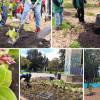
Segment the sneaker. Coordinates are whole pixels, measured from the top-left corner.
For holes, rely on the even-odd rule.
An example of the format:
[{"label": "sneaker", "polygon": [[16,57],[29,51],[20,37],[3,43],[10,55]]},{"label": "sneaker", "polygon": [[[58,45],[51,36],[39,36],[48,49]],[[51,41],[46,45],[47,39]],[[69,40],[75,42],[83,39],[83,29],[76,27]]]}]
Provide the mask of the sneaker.
[{"label": "sneaker", "polygon": [[38,26],[35,31],[37,33],[39,33],[41,30]]},{"label": "sneaker", "polygon": [[60,27],[56,27],[56,30],[59,31],[60,29]]}]

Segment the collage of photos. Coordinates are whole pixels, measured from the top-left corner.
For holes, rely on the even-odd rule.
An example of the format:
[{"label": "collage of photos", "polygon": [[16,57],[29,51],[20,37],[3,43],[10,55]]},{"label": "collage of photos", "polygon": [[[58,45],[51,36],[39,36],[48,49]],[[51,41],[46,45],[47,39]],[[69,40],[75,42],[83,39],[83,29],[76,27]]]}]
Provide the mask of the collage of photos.
[{"label": "collage of photos", "polygon": [[100,0],[0,0],[0,100],[100,100]]}]

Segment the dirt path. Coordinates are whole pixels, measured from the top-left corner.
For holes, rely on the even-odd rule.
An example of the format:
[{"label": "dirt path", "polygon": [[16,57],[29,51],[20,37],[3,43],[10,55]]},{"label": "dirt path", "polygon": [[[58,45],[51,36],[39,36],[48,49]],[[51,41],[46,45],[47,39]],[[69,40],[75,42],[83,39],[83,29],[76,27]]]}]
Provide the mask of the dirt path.
[{"label": "dirt path", "polygon": [[[90,9],[85,9],[85,18],[86,24],[83,25],[79,23],[78,19],[74,17],[76,10],[74,9],[65,9],[64,12],[64,20],[70,22],[72,26],[75,26],[71,28],[72,29],[67,31],[67,32],[62,31],[64,30],[58,31],[53,30],[53,47],[62,47],[60,48],[70,47],[70,46],[73,42],[74,41],[78,41],[82,48],[83,47],[88,47],[86,48],[91,47],[89,48],[94,47],[100,47],[100,35],[95,34],[93,30],[94,25],[96,18],[96,13],[97,15],[100,11],[100,9],[96,8],[92,9],[94,8],[88,8]],[[66,34],[66,36],[63,35]]]},{"label": "dirt path", "polygon": [[99,100],[100,98],[100,88],[96,88],[98,89],[93,89],[94,95],[91,96],[87,96],[88,91],[89,90],[85,89],[85,98],[83,99],[88,100]]}]

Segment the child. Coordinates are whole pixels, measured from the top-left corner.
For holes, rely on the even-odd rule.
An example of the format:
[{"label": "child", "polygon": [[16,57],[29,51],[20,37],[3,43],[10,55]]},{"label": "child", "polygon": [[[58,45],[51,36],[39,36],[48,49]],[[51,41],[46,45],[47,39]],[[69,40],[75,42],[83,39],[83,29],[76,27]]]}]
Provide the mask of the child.
[{"label": "child", "polygon": [[73,0],[73,4],[75,8],[76,10],[77,8],[77,14],[79,19],[79,23],[80,22],[84,23],[85,22],[84,19],[84,3],[86,3],[86,0]]},{"label": "child", "polygon": [[56,30],[59,30],[61,27],[63,19],[63,0],[53,0],[53,9],[55,18]]}]

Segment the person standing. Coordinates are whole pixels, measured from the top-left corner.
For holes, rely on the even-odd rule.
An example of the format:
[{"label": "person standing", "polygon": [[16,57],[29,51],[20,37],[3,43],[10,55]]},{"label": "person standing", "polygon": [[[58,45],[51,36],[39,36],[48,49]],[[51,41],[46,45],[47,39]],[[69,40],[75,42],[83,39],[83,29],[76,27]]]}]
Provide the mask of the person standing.
[{"label": "person standing", "polygon": [[63,18],[63,0],[53,0],[53,11],[55,18],[55,20],[56,30],[60,30],[62,24]]},{"label": "person standing", "polygon": [[32,7],[35,18],[36,28],[35,32],[37,33],[41,31],[41,27],[40,29],[41,25],[41,10],[42,0],[31,0],[32,4]]},{"label": "person standing", "polygon": [[29,13],[31,9],[32,9],[34,17],[35,17],[36,28],[35,32],[37,33],[41,31],[41,27],[40,29],[41,23],[41,8],[42,0],[26,0],[24,5],[24,9],[23,13],[21,17],[21,27],[22,25],[21,30],[23,28],[23,24],[24,24],[26,20],[25,20]]},{"label": "person standing", "polygon": [[79,23],[80,22],[84,23],[85,22],[84,17],[84,3],[86,3],[86,0],[73,0],[73,5],[76,10],[77,8],[77,15],[79,19]]}]

